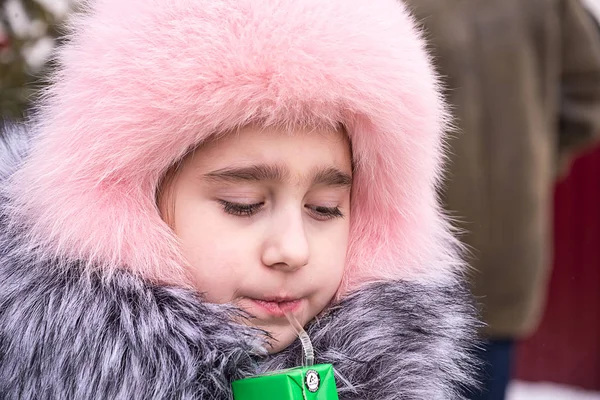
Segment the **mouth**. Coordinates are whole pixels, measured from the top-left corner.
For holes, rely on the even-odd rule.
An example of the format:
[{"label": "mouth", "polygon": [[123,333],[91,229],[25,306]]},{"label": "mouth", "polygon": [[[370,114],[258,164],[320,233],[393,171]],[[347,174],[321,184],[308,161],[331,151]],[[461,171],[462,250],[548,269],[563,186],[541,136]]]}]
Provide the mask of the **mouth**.
[{"label": "mouth", "polygon": [[285,313],[293,313],[297,312],[300,308],[302,304],[302,299],[269,298],[264,299],[249,299],[257,308],[270,316],[275,317],[285,317]]}]

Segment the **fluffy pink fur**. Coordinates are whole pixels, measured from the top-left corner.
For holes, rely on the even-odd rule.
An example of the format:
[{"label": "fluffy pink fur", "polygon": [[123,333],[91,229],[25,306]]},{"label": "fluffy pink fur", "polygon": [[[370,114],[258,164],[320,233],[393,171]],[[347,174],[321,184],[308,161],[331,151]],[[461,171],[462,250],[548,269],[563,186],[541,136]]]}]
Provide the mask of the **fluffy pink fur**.
[{"label": "fluffy pink fur", "polygon": [[437,81],[413,21],[399,0],[175,0],[101,0],[91,2],[86,12],[74,18],[72,40],[57,54],[61,67],[40,109],[33,152],[11,183],[15,221],[26,219],[30,248],[65,259],[82,259],[91,270],[100,266],[110,271],[123,266],[152,279],[178,284],[188,284],[177,240],[159,216],[154,198],[158,180],[170,165],[208,136],[252,122],[283,125],[344,123],[351,137],[356,167],[353,195],[351,241],[343,293],[367,281],[395,278],[449,280],[459,263],[450,229],[439,210],[436,194],[443,159],[442,142],[446,114],[438,90]]}]

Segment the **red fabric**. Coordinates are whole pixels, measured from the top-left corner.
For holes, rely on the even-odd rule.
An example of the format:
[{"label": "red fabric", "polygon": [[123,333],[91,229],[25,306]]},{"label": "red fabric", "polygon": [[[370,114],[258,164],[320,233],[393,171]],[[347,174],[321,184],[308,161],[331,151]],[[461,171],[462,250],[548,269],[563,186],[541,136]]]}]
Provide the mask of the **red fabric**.
[{"label": "red fabric", "polygon": [[550,283],[547,307],[539,329],[531,338],[518,345],[516,375],[520,379],[531,381],[548,381],[577,386],[593,390],[600,390],[600,146],[575,162],[568,178],[558,184],[555,191],[554,225],[555,229],[554,248],[554,267]]}]

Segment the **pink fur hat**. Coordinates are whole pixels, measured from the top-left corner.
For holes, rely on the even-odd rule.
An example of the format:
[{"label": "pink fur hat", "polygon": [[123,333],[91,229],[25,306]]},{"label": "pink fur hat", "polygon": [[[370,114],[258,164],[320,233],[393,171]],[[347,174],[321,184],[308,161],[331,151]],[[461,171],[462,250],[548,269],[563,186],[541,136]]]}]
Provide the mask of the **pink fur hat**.
[{"label": "pink fur hat", "polygon": [[441,174],[446,113],[435,75],[414,22],[399,0],[135,0],[98,0],[89,2],[84,12],[73,18],[71,38],[57,55],[60,66],[38,111],[31,154],[10,182],[11,220],[27,230],[27,247],[41,256],[82,261],[86,268],[110,271],[123,267],[152,280],[188,286],[178,240],[159,216],[155,199],[158,182],[166,170],[189,150],[213,134],[258,121],[264,124],[344,124],[351,139],[356,169],[352,197],[351,237],[343,293],[374,280],[413,279],[438,282],[452,279],[461,263],[455,252],[456,245],[435,194]]}]

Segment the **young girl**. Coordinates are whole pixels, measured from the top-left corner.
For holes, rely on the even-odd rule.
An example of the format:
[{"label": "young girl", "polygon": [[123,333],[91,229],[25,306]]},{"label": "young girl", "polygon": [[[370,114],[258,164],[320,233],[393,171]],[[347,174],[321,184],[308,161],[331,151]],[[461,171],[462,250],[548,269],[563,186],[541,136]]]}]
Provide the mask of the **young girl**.
[{"label": "young girl", "polygon": [[423,43],[404,7],[396,0],[359,1],[355,0],[94,0],[73,20],[71,37],[58,53],[58,69],[28,129],[10,127],[3,133],[0,265],[0,397],[53,399],[231,399],[231,381],[259,373],[300,365],[302,352],[284,313],[293,315],[307,330],[315,345],[316,361],[334,364],[340,399],[461,399],[460,388],[471,383],[469,351],[473,336],[472,306],[461,282],[462,265],[448,223],[440,213],[436,195],[441,169],[445,111]]}]

